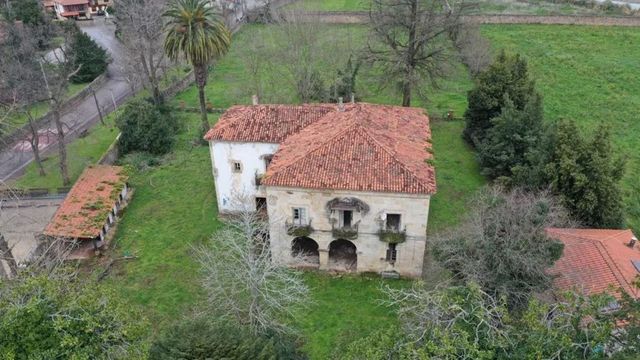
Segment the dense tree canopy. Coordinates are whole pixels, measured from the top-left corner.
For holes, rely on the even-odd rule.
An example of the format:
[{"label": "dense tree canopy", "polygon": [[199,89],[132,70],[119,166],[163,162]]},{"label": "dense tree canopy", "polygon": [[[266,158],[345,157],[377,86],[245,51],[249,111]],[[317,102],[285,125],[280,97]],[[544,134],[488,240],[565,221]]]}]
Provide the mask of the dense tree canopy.
[{"label": "dense tree canopy", "polygon": [[54,276],[21,274],[16,278],[2,284],[0,291],[0,356],[4,359],[98,359],[131,358],[139,355],[139,345],[143,334],[144,324],[136,311],[122,302],[115,293],[103,287],[86,284],[78,278],[59,275]]},{"label": "dense tree canopy", "polygon": [[511,101],[515,110],[520,111],[524,110],[527,104],[539,97],[536,91],[534,81],[530,78],[526,60],[519,55],[509,55],[502,51],[492,65],[480,74],[477,78],[475,87],[468,94],[468,107],[464,115],[466,123],[464,134],[466,140],[475,147],[479,147],[485,139],[487,132],[492,126],[491,120],[500,115],[507,100]]},{"label": "dense tree canopy", "polygon": [[121,133],[118,143],[118,150],[121,155],[127,154],[133,152],[147,152],[156,155],[161,155],[167,153],[172,147],[175,140],[175,134],[177,130],[176,120],[171,114],[168,109],[160,108],[145,100],[141,99],[136,99],[128,102],[117,115],[116,120],[116,126],[120,129]]},{"label": "dense tree canopy", "polygon": [[489,188],[479,193],[470,205],[467,216],[458,227],[438,235],[433,239],[432,250],[435,258],[459,280],[477,282],[484,291],[496,297],[504,296],[510,308],[520,308],[525,306],[532,294],[546,290],[551,285],[551,278],[546,271],[562,254],[563,247],[562,243],[547,236],[545,229],[549,227],[564,227],[570,225],[566,212],[552,197],[544,193],[537,194],[514,190],[506,193],[499,188]]},{"label": "dense tree canopy", "polygon": [[615,155],[611,143],[611,135],[608,127],[604,124],[597,128],[591,138],[586,138],[582,135],[576,124],[571,121],[560,121],[551,134],[552,138],[548,151],[548,163],[544,169],[553,190],[559,194],[567,208],[575,219],[587,226],[598,228],[618,228],[624,224],[624,206],[620,182],[624,173],[624,163],[622,158]]},{"label": "dense tree canopy", "polygon": [[79,68],[77,73],[70,80],[75,83],[85,83],[90,82],[107,70],[107,54],[106,50],[100,47],[96,42],[83,32],[78,30],[75,35],[71,46],[73,50],[74,67]]}]

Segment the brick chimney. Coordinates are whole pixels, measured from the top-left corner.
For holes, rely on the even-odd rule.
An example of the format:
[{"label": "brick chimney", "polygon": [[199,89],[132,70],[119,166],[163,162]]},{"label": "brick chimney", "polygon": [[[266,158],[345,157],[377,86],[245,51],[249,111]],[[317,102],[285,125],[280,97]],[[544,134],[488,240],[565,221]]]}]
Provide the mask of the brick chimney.
[{"label": "brick chimney", "polygon": [[259,98],[257,94],[253,94],[255,95],[252,95],[252,105],[258,105],[259,103]]}]

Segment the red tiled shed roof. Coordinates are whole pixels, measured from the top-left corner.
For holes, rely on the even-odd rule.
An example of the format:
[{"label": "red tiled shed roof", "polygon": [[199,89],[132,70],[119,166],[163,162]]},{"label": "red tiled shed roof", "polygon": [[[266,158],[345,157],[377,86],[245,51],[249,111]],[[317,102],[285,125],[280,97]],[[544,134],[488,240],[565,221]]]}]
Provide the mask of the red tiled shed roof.
[{"label": "red tiled shed roof", "polygon": [[64,6],[73,5],[78,5],[89,4],[89,0],[56,0],[54,1]]},{"label": "red tiled shed roof", "polygon": [[421,109],[360,103],[345,105],[345,110],[332,112],[285,140],[274,157],[263,179],[263,185],[275,186],[399,193],[431,194],[436,192],[435,169],[426,161],[433,156],[426,150],[431,148],[429,120]]},{"label": "red tiled shed roof", "polygon": [[558,260],[550,270],[550,274],[557,276],[554,282],[555,287],[564,290],[578,289],[583,291],[587,294],[596,294],[606,292],[612,287],[616,290],[622,287],[629,295],[640,298],[640,291],[631,284],[639,273],[633,264],[631,260],[640,260],[640,247],[637,243],[633,249],[627,245],[634,234],[629,230],[587,229],[562,229],[552,228],[547,230],[548,235],[563,242],[565,246],[562,258]]},{"label": "red tiled shed roof", "polygon": [[45,229],[43,235],[68,238],[93,238],[98,237],[108,217],[108,214],[116,203],[119,195],[124,186],[127,179],[122,167],[98,165],[85,169],[64,200]]},{"label": "red tiled shed roof", "polygon": [[336,110],[336,106],[327,104],[285,105],[267,105],[241,106],[234,106],[227,110],[219,119],[215,126],[206,133],[205,139],[210,141],[281,143],[289,136],[318,120],[328,113]]}]

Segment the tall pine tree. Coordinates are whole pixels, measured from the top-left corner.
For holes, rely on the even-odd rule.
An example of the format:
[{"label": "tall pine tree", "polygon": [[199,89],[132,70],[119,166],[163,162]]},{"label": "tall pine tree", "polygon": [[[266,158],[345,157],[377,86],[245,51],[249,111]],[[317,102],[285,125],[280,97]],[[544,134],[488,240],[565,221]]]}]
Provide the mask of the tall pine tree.
[{"label": "tall pine tree", "polygon": [[504,106],[500,115],[491,120],[491,126],[487,131],[485,139],[478,148],[478,157],[484,174],[493,180],[498,180],[507,185],[514,185],[513,175],[518,169],[530,167],[529,161],[532,153],[543,137],[543,117],[542,100],[540,96],[534,93],[527,100],[523,110],[518,110],[513,102],[505,94]]},{"label": "tall pine tree", "polygon": [[591,139],[584,139],[574,121],[562,121],[556,126],[548,163],[545,170],[553,190],[562,198],[565,205],[572,215],[576,219],[586,226],[601,228],[618,228],[624,225],[624,206],[621,187],[620,183],[624,173],[624,163],[621,157],[615,156],[612,148],[609,128],[605,125],[599,126]]},{"label": "tall pine tree", "polygon": [[72,45],[72,51],[74,58],[74,67],[80,67],[80,71],[71,78],[72,83],[85,83],[90,82],[107,70],[107,54],[105,50],[99,46],[96,42],[83,32],[78,30],[75,35]]},{"label": "tall pine tree", "polygon": [[531,97],[536,95],[534,82],[529,76],[526,60],[518,55],[508,55],[502,51],[492,65],[478,76],[476,86],[468,94],[468,107],[464,115],[466,122],[466,127],[464,131],[464,138],[475,147],[479,147],[487,136],[487,132],[492,125],[491,120],[500,115],[505,104],[505,98],[509,98],[516,110],[523,110]]}]

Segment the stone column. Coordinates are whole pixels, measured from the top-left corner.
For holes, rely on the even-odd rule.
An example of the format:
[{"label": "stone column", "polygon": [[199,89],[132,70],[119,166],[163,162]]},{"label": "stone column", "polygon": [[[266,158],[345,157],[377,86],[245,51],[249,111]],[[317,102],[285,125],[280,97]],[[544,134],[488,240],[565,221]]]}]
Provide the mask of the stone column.
[{"label": "stone column", "polygon": [[328,269],[329,251],[328,249],[319,249],[319,269],[322,270],[326,270]]}]

